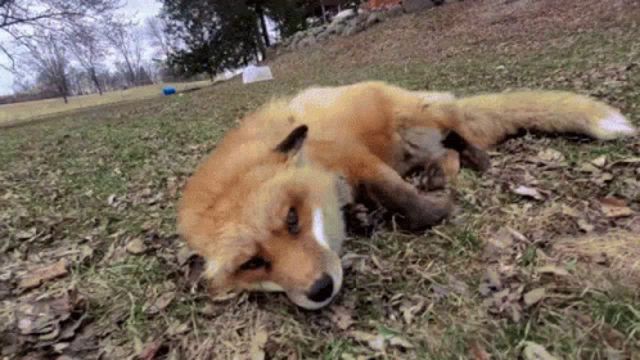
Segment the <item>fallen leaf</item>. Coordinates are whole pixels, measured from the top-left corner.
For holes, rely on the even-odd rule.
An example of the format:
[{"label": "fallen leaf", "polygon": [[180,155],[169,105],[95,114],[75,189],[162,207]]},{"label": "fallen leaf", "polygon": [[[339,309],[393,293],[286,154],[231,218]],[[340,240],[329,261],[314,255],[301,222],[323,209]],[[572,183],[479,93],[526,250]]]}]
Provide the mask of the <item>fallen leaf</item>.
[{"label": "fallen leaf", "polygon": [[525,360],[557,360],[557,358],[553,356],[542,346],[536,343],[528,341],[524,343],[524,348],[522,354]]},{"label": "fallen leaf", "polygon": [[32,227],[28,230],[21,230],[15,233],[15,237],[19,240],[24,240],[31,239],[35,237],[37,233],[36,227]]},{"label": "fallen leaf", "polygon": [[530,291],[525,294],[523,299],[526,306],[531,306],[537,303],[543,299],[545,298],[546,292],[545,288],[537,288]]},{"label": "fallen leaf", "polygon": [[402,337],[398,336],[394,336],[390,339],[389,340],[389,345],[394,346],[406,349],[411,349],[415,347],[407,340]]},{"label": "fallen leaf", "polygon": [[614,179],[614,176],[611,174],[607,172],[604,172],[602,173],[594,179],[594,183],[601,185]]},{"label": "fallen leaf", "polygon": [[30,289],[39,286],[46,281],[50,280],[67,275],[69,270],[67,270],[68,264],[65,259],[62,259],[57,262],[53,264],[42,267],[34,270],[25,275],[19,282],[18,286],[22,289]]},{"label": "fallen leaf", "polygon": [[602,155],[592,160],[591,163],[592,164],[597,167],[599,168],[603,168],[606,165],[607,161],[607,157],[606,155]]},{"label": "fallen leaf", "polygon": [[126,251],[131,254],[135,255],[139,255],[143,253],[147,250],[146,246],[141,238],[135,238],[127,243],[126,246]]},{"label": "fallen leaf", "polygon": [[506,227],[502,227],[492,236],[487,239],[487,243],[484,251],[484,255],[488,257],[495,257],[496,255],[500,255],[506,251],[504,250],[510,249],[513,244],[513,240],[512,233]]},{"label": "fallen leaf", "polygon": [[486,296],[493,292],[496,292],[502,289],[502,285],[499,277],[496,271],[492,269],[488,269],[483,277],[479,287],[479,291],[482,295]]},{"label": "fallen leaf", "polygon": [[188,246],[182,246],[178,251],[176,257],[179,265],[181,266],[185,265],[190,258],[190,257],[195,255],[195,251],[194,253]]},{"label": "fallen leaf", "polygon": [[406,324],[410,325],[413,321],[414,317],[424,309],[425,304],[425,300],[420,300],[417,304],[410,303],[406,303],[401,306],[400,311],[404,320]]},{"label": "fallen leaf", "polygon": [[153,360],[162,346],[162,340],[158,339],[144,345],[143,350],[140,352],[139,357],[140,360]]},{"label": "fallen leaf", "polygon": [[584,163],[579,166],[578,171],[582,172],[591,173],[596,173],[601,171],[597,168],[597,167],[590,163]]},{"label": "fallen leaf", "polygon": [[383,351],[385,347],[385,338],[381,335],[375,335],[368,333],[360,331],[351,331],[348,335],[355,340],[360,342],[365,343],[374,350],[379,351]]},{"label": "fallen leaf", "polygon": [[519,195],[532,198],[538,200],[544,200],[544,198],[537,189],[534,188],[521,185],[514,189],[513,192]]},{"label": "fallen leaf", "polygon": [[547,148],[539,152],[536,156],[536,158],[542,162],[551,163],[560,163],[564,162],[565,158],[565,156],[560,152],[556,150],[551,148]]},{"label": "fallen leaf", "polygon": [[611,165],[612,166],[618,164],[633,164],[640,163],[640,157],[629,157],[631,158],[627,158],[616,161],[609,165]]},{"label": "fallen leaf", "polygon": [[630,216],[634,214],[633,210],[627,206],[627,204],[625,200],[613,197],[608,197],[600,200],[601,209],[604,215],[608,218],[617,218]]},{"label": "fallen leaf", "polygon": [[264,360],[266,356],[264,349],[268,339],[268,333],[263,329],[258,329],[255,334],[251,342],[250,351],[250,360]]},{"label": "fallen leaf", "polygon": [[589,223],[584,219],[579,219],[577,222],[578,227],[583,231],[587,233],[592,232],[595,228],[595,226]]},{"label": "fallen leaf", "polygon": [[546,265],[539,268],[538,268],[537,272],[541,273],[542,274],[551,274],[559,276],[568,276],[569,272],[565,269],[564,268],[553,265]]},{"label": "fallen leaf", "polygon": [[163,294],[158,297],[151,305],[147,305],[144,310],[148,315],[154,315],[164,310],[172,302],[175,297],[176,293],[171,291]]},{"label": "fallen leaf", "polygon": [[350,326],[354,324],[354,321],[350,310],[342,306],[334,306],[330,315],[329,314],[329,319],[341,330],[347,330]]},{"label": "fallen leaf", "polygon": [[[40,346],[44,346],[53,345],[63,340],[67,340],[73,337],[80,326],[86,318],[86,314],[83,313],[85,303],[84,298],[78,295],[76,291],[70,291],[62,295],[54,298],[41,299],[34,301],[27,299],[22,303],[18,304],[15,309],[16,327],[25,340],[31,342],[38,342]],[[83,314],[78,318],[71,317],[72,315]],[[38,299],[37,296],[32,299]]]},{"label": "fallen leaf", "polygon": [[473,341],[471,344],[470,349],[469,349],[472,356],[474,360],[490,360],[491,357],[482,344],[481,345],[479,341]]},{"label": "fallen leaf", "polygon": [[575,209],[571,207],[564,204],[562,204],[561,207],[561,211],[563,215],[565,215],[576,218],[580,216],[580,213]]}]

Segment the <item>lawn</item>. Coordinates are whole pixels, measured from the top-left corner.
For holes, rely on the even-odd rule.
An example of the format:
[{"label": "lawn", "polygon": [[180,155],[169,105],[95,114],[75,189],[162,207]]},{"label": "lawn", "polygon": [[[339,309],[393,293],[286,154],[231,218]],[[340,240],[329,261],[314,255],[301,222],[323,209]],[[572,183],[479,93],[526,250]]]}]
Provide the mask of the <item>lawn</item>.
[{"label": "lawn", "polygon": [[[239,117],[276,95],[290,94],[312,84],[341,84],[370,79],[384,80],[413,89],[447,89],[462,94],[522,88],[566,89],[596,96],[620,108],[636,124],[640,124],[640,6],[634,1],[605,2],[590,0],[577,2],[480,0],[454,3],[423,13],[398,17],[352,37],[332,41],[325,46],[281,55],[271,63],[276,81],[244,85],[237,79],[187,94],[93,107],[55,116],[46,121],[0,130],[0,350],[8,358],[62,354],[80,358],[122,358],[219,359],[243,358],[308,359],[551,359],[640,359],[640,138],[602,143],[574,137],[525,136],[507,141],[492,151],[492,168],[482,175],[466,170],[451,188],[459,207],[452,218],[424,234],[405,234],[382,227],[370,237],[352,237],[345,243],[345,286],[332,305],[316,313],[295,308],[282,294],[243,293],[211,299],[196,277],[199,263],[185,248],[175,231],[175,206],[185,179]],[[519,185],[539,192],[540,200],[513,193]]]},{"label": "lawn", "polygon": [[179,83],[157,84],[135,87],[123,90],[105,92],[103,95],[95,94],[69,97],[69,101],[66,105],[62,98],[58,98],[24,102],[12,104],[0,105],[0,126],[14,125],[18,123],[82,109],[108,104],[136,101],[156,97],[162,96],[162,88],[165,86],[174,86],[178,92],[191,90],[212,85],[210,81],[195,81],[193,82]]}]

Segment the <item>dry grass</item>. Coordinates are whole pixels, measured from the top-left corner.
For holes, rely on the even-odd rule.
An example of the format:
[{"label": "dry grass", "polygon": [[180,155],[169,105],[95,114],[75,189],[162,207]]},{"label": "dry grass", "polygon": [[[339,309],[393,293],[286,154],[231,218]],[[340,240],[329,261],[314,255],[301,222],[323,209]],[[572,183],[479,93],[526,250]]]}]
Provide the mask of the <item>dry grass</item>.
[{"label": "dry grass", "polygon": [[[508,141],[494,150],[491,171],[481,175],[465,170],[454,187],[460,208],[449,221],[423,234],[408,235],[384,227],[369,237],[353,237],[346,242],[344,289],[331,306],[315,313],[295,308],[283,295],[254,293],[213,300],[190,278],[196,263],[175,233],[175,205],[183,182],[236,119],[276,94],[288,94],[314,83],[330,85],[376,78],[411,88],[451,89],[461,94],[519,87],[562,88],[597,96],[621,107],[634,123],[640,123],[640,47],[637,2],[584,0],[579,2],[478,0],[455,3],[426,13],[399,18],[381,26],[384,36],[401,47],[388,49],[360,41],[381,33],[369,32],[328,44],[326,48],[286,55],[272,63],[276,81],[244,86],[237,80],[181,96],[110,105],[60,116],[47,122],[0,131],[0,350],[10,358],[55,356],[60,353],[78,358],[145,358],[232,359],[263,355],[276,359],[482,359],[485,352],[493,359],[516,359],[539,344],[556,357],[570,359],[637,359],[640,352],[640,291],[634,286],[640,201],[640,138],[602,143],[575,138],[527,136]],[[70,262],[69,273],[28,291],[17,286],[35,267],[56,263],[61,258]],[[511,16],[514,21],[455,22],[455,36],[438,33],[445,19],[455,18],[468,5],[476,16]],[[625,215],[620,217],[603,212],[602,197],[616,198]],[[37,300],[60,305],[34,317],[23,310]],[[526,199],[511,190],[521,185],[538,188],[545,200]],[[394,61],[406,50],[421,54],[405,62]],[[606,241],[614,233],[627,234],[622,240]],[[449,58],[432,49],[446,49]],[[559,12],[548,15],[544,6]],[[584,30],[575,35],[576,23]],[[418,25],[421,31],[404,31]],[[611,255],[596,256],[600,249]]]},{"label": "dry grass", "polygon": [[161,96],[163,87],[169,85],[175,86],[178,92],[186,90],[205,87],[210,85],[211,81],[194,81],[196,82],[159,84],[130,88],[126,90],[112,91],[104,93],[104,95],[94,94],[70,97],[69,101],[66,105],[62,98],[58,98],[34,101],[23,102],[12,104],[0,105],[0,126],[14,124],[34,119],[102,105],[142,100]]},{"label": "dry grass", "polygon": [[559,239],[553,242],[553,249],[556,254],[567,261],[575,261],[590,267],[581,272],[589,278],[584,280],[595,283],[599,281],[602,288],[602,278],[616,280],[630,287],[638,286],[640,279],[640,233],[622,230],[612,230],[602,234],[590,234],[582,236]]}]

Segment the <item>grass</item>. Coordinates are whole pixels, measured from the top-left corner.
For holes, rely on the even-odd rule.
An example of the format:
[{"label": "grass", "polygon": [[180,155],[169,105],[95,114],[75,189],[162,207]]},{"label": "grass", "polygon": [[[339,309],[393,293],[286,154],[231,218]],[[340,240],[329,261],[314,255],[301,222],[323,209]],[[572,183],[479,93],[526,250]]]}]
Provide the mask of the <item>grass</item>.
[{"label": "grass", "polygon": [[53,115],[93,107],[109,104],[115,104],[125,102],[137,101],[161,96],[161,89],[165,86],[170,85],[176,87],[177,92],[209,86],[211,81],[195,81],[186,83],[178,83],[158,84],[135,87],[124,90],[119,90],[106,92],[102,95],[94,94],[69,97],[69,102],[65,104],[62,98],[57,98],[0,105],[0,126],[14,125],[23,122]]},{"label": "grass", "polygon": [[[6,310],[0,311],[0,318],[33,296],[45,296],[74,288],[88,301],[86,308],[76,309],[89,315],[74,337],[64,354],[89,359],[103,352],[110,358],[127,358],[158,341],[167,348],[167,357],[208,358],[248,357],[257,332],[268,334],[264,350],[270,358],[319,358],[450,359],[473,358],[471,348],[480,348],[496,359],[518,359],[526,342],[536,342],[560,359],[600,359],[619,351],[623,358],[636,359],[640,351],[640,293],[626,264],[637,243],[620,240],[603,245],[604,234],[615,231],[637,232],[637,217],[607,220],[598,210],[599,197],[620,196],[638,214],[640,199],[626,180],[638,179],[638,164],[617,165],[607,169],[616,179],[601,184],[593,182],[594,175],[577,170],[583,164],[605,154],[609,162],[640,156],[638,139],[605,143],[527,135],[500,145],[492,159],[493,168],[485,175],[465,171],[455,186],[460,212],[447,222],[420,236],[386,230],[347,241],[346,254],[353,259],[345,271],[345,286],[333,305],[319,312],[304,311],[291,305],[284,295],[245,293],[226,299],[210,300],[202,287],[189,282],[182,243],[175,234],[175,206],[184,180],[238,118],[275,95],[289,94],[313,83],[331,85],[376,78],[411,88],[450,89],[462,94],[522,87],[561,88],[599,96],[622,108],[637,125],[640,114],[640,66],[633,66],[640,53],[636,40],[640,32],[631,15],[638,13],[632,5],[606,13],[581,15],[590,27],[576,34],[565,31],[562,22],[539,38],[500,38],[490,33],[495,25],[486,25],[486,40],[469,47],[465,41],[442,43],[458,53],[445,59],[433,54],[404,63],[390,61],[355,65],[341,58],[342,43],[281,57],[272,64],[276,81],[245,86],[235,80],[178,97],[154,98],[97,106],[52,116],[51,120],[0,130],[0,297]],[[15,290],[15,281],[34,266],[51,263],[62,256],[72,261],[71,274],[25,293]],[[510,185],[525,183],[530,185],[532,176],[536,187],[550,191],[548,202],[529,201],[510,192]],[[567,166],[546,169],[527,160],[548,147],[563,153]],[[483,295],[479,289],[489,268],[494,270],[511,300],[497,304],[498,290]],[[526,240],[513,239],[509,248],[492,250],[486,245],[505,225],[522,234]],[[401,18],[384,26],[400,28],[403,21],[428,20],[466,6],[462,2],[414,17]],[[543,286],[549,296],[529,307],[524,304],[522,295]],[[25,342],[8,357],[51,351],[50,346],[38,351],[36,342]],[[0,348],[8,349],[14,322],[0,322]],[[386,338],[384,351],[377,350],[353,331]],[[568,276],[542,274],[539,267],[550,264],[568,269]],[[174,297],[161,311],[152,314],[146,309],[168,293]],[[589,242],[579,236],[578,219],[595,226]],[[146,250],[137,256],[126,252],[126,246],[140,238]],[[334,319],[337,312],[353,321],[347,328]],[[412,346],[391,345],[394,335],[404,338]],[[529,41],[532,50],[508,47],[517,42]],[[610,23],[608,19],[627,13],[631,20]],[[87,247],[94,251],[85,257],[72,255]],[[485,1],[468,5],[481,7],[495,2]],[[408,35],[398,34],[397,39],[415,40]],[[373,34],[357,34],[355,41]],[[82,350],[82,345],[92,345],[94,350]],[[567,206],[578,215],[566,215]],[[610,263],[601,261],[603,251]]]}]

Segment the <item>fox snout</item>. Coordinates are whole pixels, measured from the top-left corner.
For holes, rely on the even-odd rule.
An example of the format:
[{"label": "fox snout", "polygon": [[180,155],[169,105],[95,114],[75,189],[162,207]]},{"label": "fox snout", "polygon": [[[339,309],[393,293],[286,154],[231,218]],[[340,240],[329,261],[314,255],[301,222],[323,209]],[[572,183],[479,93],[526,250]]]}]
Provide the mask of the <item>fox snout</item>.
[{"label": "fox snout", "polygon": [[326,269],[315,277],[306,289],[296,289],[288,290],[287,294],[290,300],[295,304],[305,309],[312,310],[319,309],[331,303],[334,298],[339,292],[342,286],[343,270],[338,256],[334,255],[327,265]]}]

